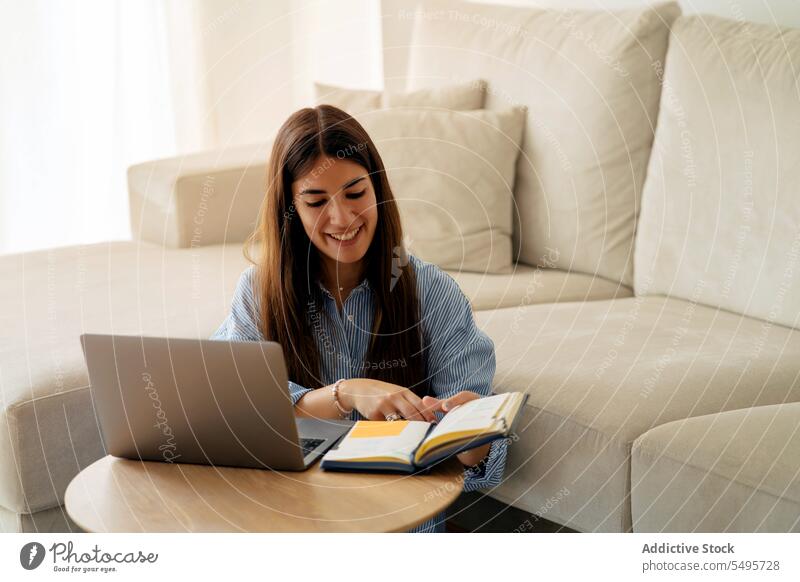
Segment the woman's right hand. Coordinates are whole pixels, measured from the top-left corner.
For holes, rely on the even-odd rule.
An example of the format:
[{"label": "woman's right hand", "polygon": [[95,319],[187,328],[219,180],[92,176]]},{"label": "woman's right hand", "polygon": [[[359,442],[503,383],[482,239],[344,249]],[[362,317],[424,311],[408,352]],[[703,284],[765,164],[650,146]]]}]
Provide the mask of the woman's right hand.
[{"label": "woman's right hand", "polygon": [[349,409],[354,408],[358,410],[361,415],[370,420],[385,420],[387,415],[394,413],[399,414],[405,419],[432,422],[436,423],[437,419],[433,411],[436,407],[427,407],[422,403],[422,399],[409,389],[398,385],[378,380],[365,378],[354,378],[343,381],[339,389],[339,399],[342,406]]}]

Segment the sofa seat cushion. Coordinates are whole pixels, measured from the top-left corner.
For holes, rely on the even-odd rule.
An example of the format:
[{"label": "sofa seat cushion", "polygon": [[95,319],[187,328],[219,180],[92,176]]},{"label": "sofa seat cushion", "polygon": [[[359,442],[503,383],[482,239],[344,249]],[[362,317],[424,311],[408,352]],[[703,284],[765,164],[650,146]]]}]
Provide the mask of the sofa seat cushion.
[{"label": "sofa seat cushion", "polygon": [[577,301],[600,300],[632,296],[632,289],[615,282],[581,273],[545,268],[538,268],[516,262],[510,274],[485,274],[466,272],[447,271],[456,281],[471,303],[473,310],[487,310],[532,304]]},{"label": "sofa seat cushion", "polygon": [[104,454],[88,388],[88,381],[78,335],[85,332],[153,335],[179,337],[209,337],[226,315],[237,280],[246,265],[239,245],[202,247],[194,249],[166,250],[156,246],[129,242],[115,242],[0,257],[0,335],[0,395],[3,405],[0,411],[0,505],[14,512],[27,514],[60,505],[67,485],[77,472]]},{"label": "sofa seat cushion", "polygon": [[526,391],[530,396],[517,432],[518,441],[510,447],[504,482],[491,493],[494,497],[581,531],[629,531],[632,525],[629,500],[631,443],[653,427],[676,420],[741,408],[800,400],[800,378],[796,375],[800,349],[800,332],[674,298],[650,296],[602,301],[550,304],[477,312],[474,319],[495,343],[497,367],[493,388],[498,392]]},{"label": "sofa seat cushion", "polygon": [[735,410],[670,422],[646,432],[635,441],[632,448],[631,493],[633,527],[636,532],[800,532],[800,402]]}]

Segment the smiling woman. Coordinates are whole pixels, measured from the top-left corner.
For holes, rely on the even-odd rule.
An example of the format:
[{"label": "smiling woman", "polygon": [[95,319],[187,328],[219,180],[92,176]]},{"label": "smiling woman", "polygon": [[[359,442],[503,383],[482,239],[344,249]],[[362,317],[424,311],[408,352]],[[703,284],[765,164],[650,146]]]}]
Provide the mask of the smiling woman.
[{"label": "smiling woman", "polygon": [[[319,247],[331,248],[330,252],[323,251],[322,265],[329,282],[331,274],[335,276],[336,286],[351,289],[356,285],[361,276],[359,259],[365,255],[377,221],[377,210],[374,191],[363,168],[356,163],[346,159],[335,160],[324,156],[322,164],[329,164],[327,171],[317,173],[317,177],[307,178],[292,185],[294,194],[303,201],[299,206],[298,211],[309,239]],[[342,265],[339,269],[335,268],[337,263]],[[333,187],[326,186],[333,183]]]},{"label": "smiling woman", "polygon": [[[267,187],[256,230],[249,241],[258,252],[255,264],[244,272],[236,289],[231,312],[212,338],[240,341],[277,341],[286,355],[291,398],[298,416],[381,420],[401,418],[434,422],[455,405],[490,394],[495,368],[494,344],[474,323],[470,303],[452,278],[436,266],[406,252],[399,212],[377,148],[359,123],[343,111],[328,104],[295,112],[278,131],[269,162]],[[507,441],[501,440],[457,454],[465,466],[464,487],[466,491],[499,484],[504,469]],[[444,513],[413,531],[444,531]]]}]

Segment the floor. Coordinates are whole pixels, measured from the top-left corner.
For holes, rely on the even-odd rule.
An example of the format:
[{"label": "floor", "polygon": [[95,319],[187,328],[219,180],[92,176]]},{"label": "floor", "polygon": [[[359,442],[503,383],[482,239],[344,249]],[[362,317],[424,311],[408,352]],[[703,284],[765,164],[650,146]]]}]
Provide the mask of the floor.
[{"label": "floor", "polygon": [[502,532],[521,533],[578,533],[573,530],[491,498],[479,492],[463,493],[447,511],[447,517],[446,528],[448,532],[459,533],[473,532],[496,533]]}]

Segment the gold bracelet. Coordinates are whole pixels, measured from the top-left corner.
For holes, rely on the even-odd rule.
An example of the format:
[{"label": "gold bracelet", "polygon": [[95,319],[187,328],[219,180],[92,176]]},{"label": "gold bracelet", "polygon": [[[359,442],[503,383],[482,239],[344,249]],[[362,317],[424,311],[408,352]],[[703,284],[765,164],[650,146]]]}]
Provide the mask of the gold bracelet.
[{"label": "gold bracelet", "polygon": [[347,410],[342,407],[339,401],[339,390],[341,383],[345,381],[345,378],[341,378],[335,382],[331,389],[334,403],[340,415],[340,418],[344,419],[348,418],[353,411],[353,409]]}]

